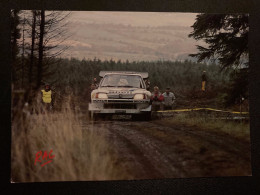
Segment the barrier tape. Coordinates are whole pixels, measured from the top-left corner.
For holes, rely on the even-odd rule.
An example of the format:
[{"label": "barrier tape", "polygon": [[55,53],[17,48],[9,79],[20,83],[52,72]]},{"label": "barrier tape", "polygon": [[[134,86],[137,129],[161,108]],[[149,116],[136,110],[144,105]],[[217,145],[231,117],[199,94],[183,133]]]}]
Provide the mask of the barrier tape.
[{"label": "barrier tape", "polygon": [[223,112],[237,114],[249,114],[249,112],[243,112],[231,111],[227,111],[221,110],[210,108],[194,108],[190,109],[183,109],[175,110],[171,110],[157,111],[158,112],[183,112],[192,111],[203,110],[207,110],[219,112]]},{"label": "barrier tape", "polygon": [[[203,110],[207,110],[219,112],[223,112],[237,114],[249,114],[249,112],[244,112],[230,111],[226,111],[217,109],[209,108],[193,108],[191,109],[186,109],[172,110],[156,111],[157,112],[181,112],[194,111]],[[67,101],[71,100],[69,98],[57,93],[56,94],[65,99],[67,99]],[[74,102],[80,103],[79,102],[74,100]]]}]

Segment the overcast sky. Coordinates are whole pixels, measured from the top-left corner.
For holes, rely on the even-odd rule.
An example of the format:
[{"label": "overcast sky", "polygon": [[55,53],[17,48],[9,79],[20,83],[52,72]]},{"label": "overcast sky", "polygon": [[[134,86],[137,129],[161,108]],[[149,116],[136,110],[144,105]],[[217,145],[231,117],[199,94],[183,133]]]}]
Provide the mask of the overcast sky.
[{"label": "overcast sky", "polygon": [[195,22],[195,18],[197,14],[191,13],[146,12],[95,12],[77,11],[71,13],[70,17],[67,20],[68,24],[68,33],[72,36],[63,44],[71,47],[64,53],[62,57],[75,57],[80,59],[85,58],[87,59],[95,57],[104,60],[104,59],[127,60],[157,60],[161,59],[168,60],[185,59],[188,55],[188,54],[196,52],[196,46],[197,42],[191,38],[188,38],[188,34],[192,31],[191,25]]}]

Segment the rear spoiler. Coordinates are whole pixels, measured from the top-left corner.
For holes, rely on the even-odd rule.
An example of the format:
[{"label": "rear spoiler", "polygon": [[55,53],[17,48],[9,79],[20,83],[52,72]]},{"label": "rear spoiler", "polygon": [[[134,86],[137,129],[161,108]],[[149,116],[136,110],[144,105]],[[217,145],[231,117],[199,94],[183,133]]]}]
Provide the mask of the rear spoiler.
[{"label": "rear spoiler", "polygon": [[125,71],[100,71],[99,75],[100,77],[104,77],[105,75],[109,73],[110,74],[114,74],[112,73],[119,74],[137,74],[142,75],[140,76],[144,79],[147,79],[149,77],[148,72],[139,72]]}]

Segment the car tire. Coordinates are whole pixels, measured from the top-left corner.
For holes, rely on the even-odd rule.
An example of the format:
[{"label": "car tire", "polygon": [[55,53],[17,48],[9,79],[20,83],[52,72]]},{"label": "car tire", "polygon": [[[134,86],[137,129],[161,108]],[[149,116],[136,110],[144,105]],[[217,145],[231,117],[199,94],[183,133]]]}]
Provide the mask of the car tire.
[{"label": "car tire", "polygon": [[134,114],[136,115],[132,115],[132,120],[135,121],[140,121],[142,116],[141,114]]},{"label": "car tire", "polygon": [[98,118],[98,114],[91,111],[89,111],[89,119],[92,121],[96,121]]},{"label": "car tire", "polygon": [[147,121],[151,120],[151,112],[148,112],[146,113],[134,115],[132,115],[132,120],[137,121]]},{"label": "car tire", "polygon": [[147,121],[151,120],[151,112],[147,112],[146,114],[145,112],[145,118]]}]

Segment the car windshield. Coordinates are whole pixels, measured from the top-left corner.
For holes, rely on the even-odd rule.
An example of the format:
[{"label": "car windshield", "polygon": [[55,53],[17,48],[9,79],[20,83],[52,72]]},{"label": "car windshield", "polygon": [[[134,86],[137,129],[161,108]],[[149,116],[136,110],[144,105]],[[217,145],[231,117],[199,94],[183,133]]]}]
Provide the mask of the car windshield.
[{"label": "car windshield", "polygon": [[141,77],[137,75],[123,75],[111,74],[109,75],[105,75],[105,76],[101,84],[101,87],[121,87],[138,88],[143,88],[142,82],[141,81]]}]

